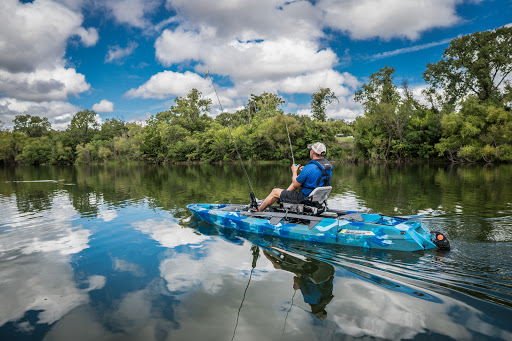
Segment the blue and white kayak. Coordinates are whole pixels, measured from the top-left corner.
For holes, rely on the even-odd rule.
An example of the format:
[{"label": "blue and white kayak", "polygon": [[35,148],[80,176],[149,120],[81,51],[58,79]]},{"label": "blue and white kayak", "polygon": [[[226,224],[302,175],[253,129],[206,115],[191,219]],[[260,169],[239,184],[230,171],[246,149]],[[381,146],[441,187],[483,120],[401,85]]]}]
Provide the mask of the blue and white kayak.
[{"label": "blue and white kayak", "polygon": [[449,244],[444,235],[438,232],[431,232],[421,224],[419,220],[368,213],[329,210],[319,215],[297,214],[279,211],[259,212],[251,212],[246,205],[208,204],[191,204],[187,206],[195,217],[208,223],[247,232],[287,238],[304,241],[361,247],[365,248],[404,251],[416,251],[436,248],[449,249]]}]

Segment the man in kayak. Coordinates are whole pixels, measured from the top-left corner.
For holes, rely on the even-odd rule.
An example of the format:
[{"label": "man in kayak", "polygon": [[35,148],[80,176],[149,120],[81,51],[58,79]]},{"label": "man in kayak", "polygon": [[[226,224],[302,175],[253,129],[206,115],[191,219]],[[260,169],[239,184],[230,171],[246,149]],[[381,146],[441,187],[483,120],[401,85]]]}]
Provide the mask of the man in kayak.
[{"label": "man in kayak", "polygon": [[[311,161],[303,167],[296,165],[291,165],[292,175],[292,182],[289,187],[285,190],[275,187],[259,207],[258,211],[262,211],[274,203],[278,199],[287,203],[301,203],[316,187],[323,186],[329,186],[332,173],[332,166],[328,160],[324,158],[326,151],[326,147],[322,142],[317,142],[309,146]],[[300,175],[296,174],[300,169]]]}]

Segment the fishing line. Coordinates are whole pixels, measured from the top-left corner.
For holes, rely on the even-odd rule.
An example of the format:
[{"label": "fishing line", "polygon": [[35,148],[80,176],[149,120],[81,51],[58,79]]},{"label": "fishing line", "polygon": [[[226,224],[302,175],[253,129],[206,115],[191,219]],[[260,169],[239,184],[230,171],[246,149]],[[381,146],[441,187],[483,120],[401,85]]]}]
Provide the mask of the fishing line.
[{"label": "fishing line", "polygon": [[245,299],[246,293],[250,283],[252,276],[254,268],[252,269],[251,270],[249,280],[245,289],[242,301],[238,311],[238,313],[234,330],[233,335],[231,339],[231,341],[234,339],[235,335],[239,320],[239,318],[242,306]]},{"label": "fishing line", "polygon": [[286,324],[289,313],[291,310],[293,305],[293,301],[296,293],[297,291],[298,290],[294,290],[294,293],[291,300],[291,304],[289,310],[287,312],[285,319],[282,333],[281,338],[281,340],[284,335],[286,326]]},{"label": "fishing line", "polygon": [[[228,122],[226,122],[226,124],[236,151],[238,159],[242,168],[248,185],[250,190],[251,206],[255,208],[256,209],[258,209],[258,205],[257,200],[253,191],[248,175],[244,166],[237,146],[233,136]],[[214,89],[222,113],[223,109],[223,108],[214,83],[212,77],[212,85]],[[205,74],[204,79],[206,79],[209,73],[209,71],[207,71],[206,76]]]},{"label": "fishing line", "polygon": [[236,331],[238,325],[240,313],[246,296],[246,293],[250,284],[253,272],[256,266],[257,259],[259,258],[259,249],[257,246],[253,245],[251,248],[252,253],[253,257],[252,267],[247,285],[244,292],[243,298],[242,300],[239,308],[235,326],[233,334],[231,341],[233,341],[234,337],[235,337]]}]

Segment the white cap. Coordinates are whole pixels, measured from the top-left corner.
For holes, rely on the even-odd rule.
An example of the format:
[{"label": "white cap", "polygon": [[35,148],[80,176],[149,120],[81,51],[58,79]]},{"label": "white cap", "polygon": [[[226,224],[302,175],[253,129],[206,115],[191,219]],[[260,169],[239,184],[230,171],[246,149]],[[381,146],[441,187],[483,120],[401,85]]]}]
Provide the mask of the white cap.
[{"label": "white cap", "polygon": [[316,142],[316,143],[308,145],[308,149],[312,149],[316,154],[321,155],[325,155],[326,151],[326,147],[323,143],[319,142]]}]

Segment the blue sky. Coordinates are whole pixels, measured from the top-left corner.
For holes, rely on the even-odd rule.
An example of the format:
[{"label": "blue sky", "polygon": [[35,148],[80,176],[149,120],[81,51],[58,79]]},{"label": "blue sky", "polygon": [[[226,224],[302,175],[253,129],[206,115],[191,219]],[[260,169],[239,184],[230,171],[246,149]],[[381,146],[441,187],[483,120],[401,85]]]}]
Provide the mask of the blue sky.
[{"label": "blue sky", "polygon": [[[264,91],[277,93],[286,100],[284,111],[308,115],[311,95],[321,87],[330,87],[340,100],[328,108],[328,116],[350,120],[362,114],[361,106],[353,100],[354,92],[367,80],[369,75],[388,65],[396,68],[395,79],[397,86],[406,79],[419,97],[425,84],[421,76],[428,62],[438,62],[450,40],[458,36],[512,24],[512,2],[504,0],[320,0],[313,1],[250,0],[38,0],[30,1],[2,0],[0,15],[0,119],[6,128],[11,128],[14,115],[27,114],[48,117],[54,129],[65,129],[74,113],[84,109],[97,111],[99,121],[109,118],[118,118],[128,121],[142,121],[160,111],[168,109],[176,96],[184,96],[194,87],[213,100],[212,117],[220,111],[212,84],[217,88],[224,110],[232,112],[244,105],[251,94],[260,94]],[[203,78],[208,70],[211,77]]]}]

